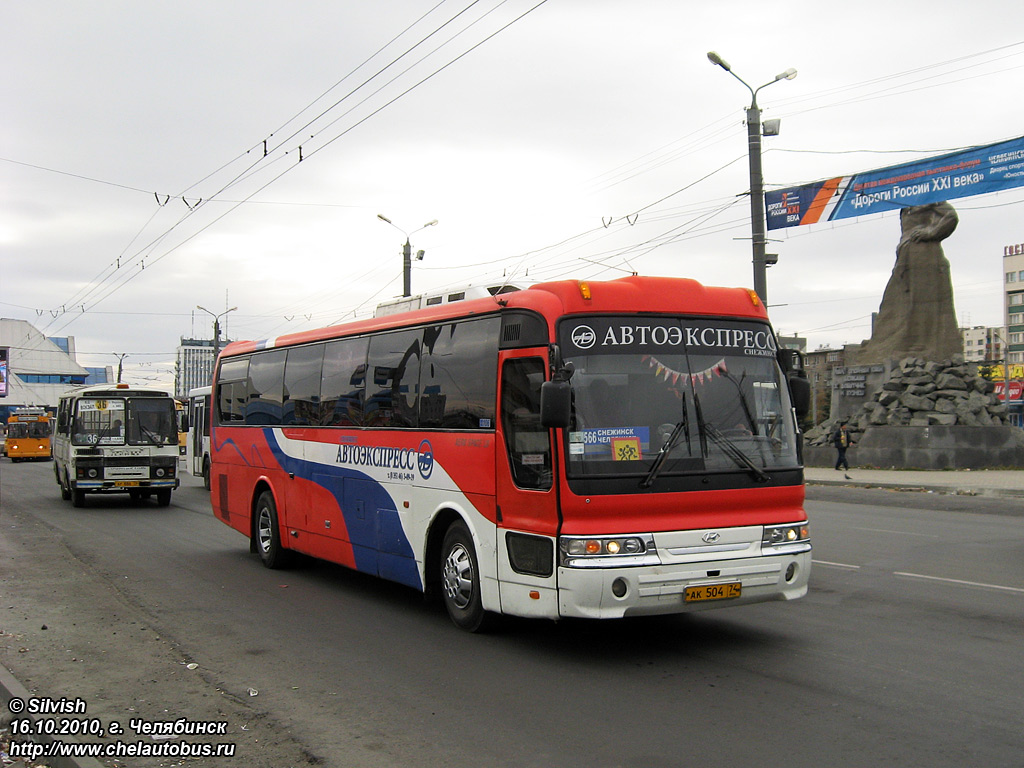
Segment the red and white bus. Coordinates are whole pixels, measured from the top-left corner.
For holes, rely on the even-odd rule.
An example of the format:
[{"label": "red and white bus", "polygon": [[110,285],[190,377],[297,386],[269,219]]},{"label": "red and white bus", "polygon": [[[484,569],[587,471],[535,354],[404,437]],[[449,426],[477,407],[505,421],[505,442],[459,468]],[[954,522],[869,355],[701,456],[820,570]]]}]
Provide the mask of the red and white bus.
[{"label": "red and white bus", "polygon": [[454,623],[476,631],[493,615],[598,618],[667,613],[802,597],[807,589],[811,561],[797,420],[810,398],[798,353],[780,350],[763,306],[752,290],[706,287],[692,280],[635,276],[606,282],[566,281],[261,341],[233,343],[219,355],[213,390],[211,497],[215,515],[244,534],[267,567],[280,567],[297,551],[440,595]]}]

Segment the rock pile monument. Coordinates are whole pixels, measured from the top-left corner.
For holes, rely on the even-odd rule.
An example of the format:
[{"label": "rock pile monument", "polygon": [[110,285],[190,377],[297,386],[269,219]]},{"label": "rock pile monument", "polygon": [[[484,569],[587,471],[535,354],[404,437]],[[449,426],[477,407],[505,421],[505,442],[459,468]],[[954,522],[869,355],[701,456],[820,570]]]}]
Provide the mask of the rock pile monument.
[{"label": "rock pile monument", "polygon": [[857,444],[848,454],[851,464],[904,468],[932,469],[1024,466],[1024,431],[1006,425],[1006,408],[993,393],[994,385],[979,376],[976,367],[964,363],[961,335],[957,325],[949,263],[940,244],[957,229],[958,216],[948,201],[902,209],[901,234],[892,273],[885,290],[870,340],[845,347],[846,369],[836,369],[836,383],[832,395],[832,421],[810,433],[811,443],[804,456],[808,464],[831,465],[835,458],[827,453],[827,437],[838,423],[846,420],[853,427]]}]

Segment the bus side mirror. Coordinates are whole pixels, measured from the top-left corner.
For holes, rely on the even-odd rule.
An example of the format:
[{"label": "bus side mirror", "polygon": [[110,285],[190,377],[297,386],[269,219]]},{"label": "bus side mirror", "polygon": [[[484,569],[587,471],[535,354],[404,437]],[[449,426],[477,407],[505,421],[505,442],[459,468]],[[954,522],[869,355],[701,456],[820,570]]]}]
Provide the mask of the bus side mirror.
[{"label": "bus side mirror", "polygon": [[792,402],[798,418],[802,419],[806,417],[810,409],[811,397],[811,387],[804,371],[788,373],[786,377],[790,392]]},{"label": "bus side mirror", "polygon": [[793,405],[799,419],[805,418],[810,409],[811,390],[804,365],[803,355],[799,350],[791,349],[779,349],[776,356],[780,367],[784,374],[789,388]]},{"label": "bus side mirror", "polygon": [[788,375],[789,374],[804,371],[804,367],[803,356],[799,350],[791,349],[779,349],[776,356],[779,364],[783,372]]},{"label": "bus side mirror", "polygon": [[571,386],[568,381],[555,379],[543,382],[541,386],[540,401],[540,417],[541,425],[546,428],[565,428],[570,425],[571,413]]}]

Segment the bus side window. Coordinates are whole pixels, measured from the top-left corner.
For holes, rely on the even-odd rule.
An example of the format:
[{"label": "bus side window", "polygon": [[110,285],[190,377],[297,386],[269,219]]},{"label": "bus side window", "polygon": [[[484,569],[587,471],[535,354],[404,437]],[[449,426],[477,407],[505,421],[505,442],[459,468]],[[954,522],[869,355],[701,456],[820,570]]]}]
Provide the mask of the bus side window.
[{"label": "bus side window", "polygon": [[367,397],[365,409],[366,426],[413,428],[418,427],[417,400],[423,330],[419,329],[409,329],[372,337],[369,346]]},{"label": "bus side window", "polygon": [[320,385],[325,344],[288,349],[284,380],[284,401],[282,425],[320,425]]},{"label": "bus side window", "polygon": [[244,423],[247,398],[247,387],[246,380],[248,375],[249,357],[226,360],[221,366],[218,377],[217,400],[217,406],[220,424],[236,424]]},{"label": "bus side window", "polygon": [[281,349],[254,354],[250,360],[249,371],[247,401],[245,412],[245,421],[246,425],[271,426],[282,424],[285,362],[287,350]]},{"label": "bus side window", "polygon": [[325,347],[319,393],[319,424],[325,426],[362,426],[364,422],[364,412],[368,340],[364,338],[351,338],[329,342]]},{"label": "bus side window", "polygon": [[540,358],[520,358],[506,361],[502,369],[501,419],[514,482],[521,488],[547,490],[552,487],[552,466],[550,432],[540,424],[540,392],[545,374],[545,361]]}]

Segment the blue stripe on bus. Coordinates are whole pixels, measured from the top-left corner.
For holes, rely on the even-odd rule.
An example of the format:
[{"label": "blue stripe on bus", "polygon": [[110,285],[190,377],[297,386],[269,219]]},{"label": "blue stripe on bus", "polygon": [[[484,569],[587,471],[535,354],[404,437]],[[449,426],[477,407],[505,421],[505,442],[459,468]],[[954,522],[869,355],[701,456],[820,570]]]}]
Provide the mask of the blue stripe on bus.
[{"label": "blue stripe on bus", "polygon": [[267,443],[280,466],[284,471],[322,487],[333,495],[344,519],[349,541],[352,545],[357,570],[372,574],[422,590],[423,586],[411,543],[406,535],[395,503],[382,484],[362,472],[336,465],[317,463],[289,456],[281,449],[273,428],[263,429]]}]

